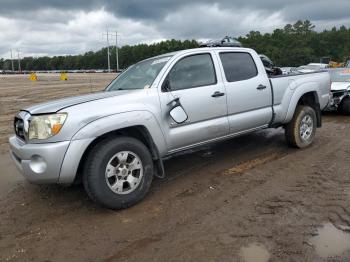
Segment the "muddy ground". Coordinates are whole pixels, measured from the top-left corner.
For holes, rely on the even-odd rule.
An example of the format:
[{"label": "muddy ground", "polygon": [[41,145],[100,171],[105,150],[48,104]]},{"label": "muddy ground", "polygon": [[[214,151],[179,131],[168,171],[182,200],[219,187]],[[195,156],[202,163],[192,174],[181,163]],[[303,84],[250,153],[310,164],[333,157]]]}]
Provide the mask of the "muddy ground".
[{"label": "muddy ground", "polygon": [[[7,147],[6,140],[10,129],[12,114],[19,108],[33,102],[80,92],[90,92],[85,86],[90,76],[77,76],[72,82],[76,84],[70,87],[69,82],[57,83],[58,89],[49,85],[35,89],[34,84],[25,82],[28,92],[24,93],[18,90],[21,86],[13,78],[8,88],[1,78],[0,85],[2,109],[1,124],[0,191],[0,261],[257,261],[350,261],[350,118],[331,114],[325,115],[323,128],[318,129],[314,144],[307,149],[298,150],[287,147],[284,140],[283,129],[261,131],[180,155],[167,161],[165,165],[168,176],[166,180],[155,180],[149,194],[143,202],[126,210],[115,212],[100,208],[89,200],[81,187],[41,186],[30,185],[19,176],[5,153]],[[97,75],[92,86],[97,90],[109,81],[111,77]]]},{"label": "muddy ground", "polygon": [[19,110],[27,107],[33,104],[47,101],[52,99],[65,97],[99,91],[108,85],[115,77],[114,73],[98,74],[69,74],[68,81],[60,81],[60,74],[38,74],[38,81],[30,81],[28,75],[0,75],[0,153],[7,149],[7,139],[13,128],[13,117]]}]

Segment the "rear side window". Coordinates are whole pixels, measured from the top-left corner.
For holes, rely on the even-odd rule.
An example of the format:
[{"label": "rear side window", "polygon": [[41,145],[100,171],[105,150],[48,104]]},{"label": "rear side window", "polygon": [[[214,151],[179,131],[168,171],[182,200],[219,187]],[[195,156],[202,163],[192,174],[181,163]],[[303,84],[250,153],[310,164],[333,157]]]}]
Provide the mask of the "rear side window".
[{"label": "rear side window", "polygon": [[224,70],[227,82],[232,82],[246,80],[254,77],[258,74],[256,66],[254,61],[250,54],[246,53],[228,52],[220,53],[220,57]]},{"label": "rear side window", "polygon": [[210,54],[199,54],[197,55],[192,55],[184,58],[178,61],[171,70],[168,76],[170,87],[172,91],[204,86],[216,84],[216,77],[215,70],[212,59]]}]

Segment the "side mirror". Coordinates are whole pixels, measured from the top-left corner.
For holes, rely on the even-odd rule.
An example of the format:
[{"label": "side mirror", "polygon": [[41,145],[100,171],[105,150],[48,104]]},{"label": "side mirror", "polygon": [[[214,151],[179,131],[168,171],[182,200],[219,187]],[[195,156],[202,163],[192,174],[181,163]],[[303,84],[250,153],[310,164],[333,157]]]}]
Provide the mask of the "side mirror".
[{"label": "side mirror", "polygon": [[187,114],[186,113],[183,108],[179,105],[177,106],[176,106],[172,109],[171,109],[169,113],[170,113],[171,118],[178,124],[184,123],[188,118]]}]

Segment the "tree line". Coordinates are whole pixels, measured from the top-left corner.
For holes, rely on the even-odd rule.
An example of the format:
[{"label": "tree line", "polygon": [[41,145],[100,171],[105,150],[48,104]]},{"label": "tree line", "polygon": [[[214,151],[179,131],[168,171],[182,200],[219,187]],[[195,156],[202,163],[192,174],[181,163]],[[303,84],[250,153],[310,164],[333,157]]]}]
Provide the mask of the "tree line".
[{"label": "tree line", "polygon": [[[21,61],[21,69],[30,71],[47,70],[57,70],[104,69],[108,69],[107,54],[107,46],[95,52],[90,51],[80,55],[56,56],[50,57],[46,56],[40,57],[24,57]],[[194,40],[188,40],[182,41],[173,39],[152,44],[140,44],[132,46],[126,45],[118,48],[119,60],[119,68],[125,68],[141,60],[157,55],[180,50],[198,47],[198,43]],[[110,46],[110,53],[111,69],[116,69],[116,50],[115,46]],[[7,70],[11,70],[11,60],[0,59],[0,69]],[[18,70],[18,61],[14,59],[15,70]]]},{"label": "tree line", "polygon": [[271,33],[262,34],[258,31],[252,31],[244,37],[237,38],[246,47],[254,48],[258,53],[262,53],[268,56],[279,66],[298,66],[313,62],[320,62],[320,58],[325,57],[330,57],[333,61],[344,62],[350,55],[350,28],[343,26],[338,28],[334,27],[330,30],[325,30],[321,32],[315,31],[315,27],[310,21],[307,20],[303,21],[298,21],[294,24],[287,24],[284,28],[275,30]]},{"label": "tree line", "polygon": [[[245,46],[255,49],[259,53],[267,55],[279,66],[297,66],[313,62],[319,62],[321,57],[331,57],[332,60],[341,62],[350,56],[350,28],[343,26],[320,32],[315,31],[315,27],[309,20],[299,21],[293,24],[288,24],[282,28],[276,29],[271,33],[267,33],[263,34],[258,31],[251,31],[246,36],[242,36],[237,39]],[[40,57],[24,57],[21,61],[21,69],[30,71],[43,70],[63,70],[86,69],[107,69],[107,48],[103,48],[95,52],[90,51],[80,55],[58,56],[50,57],[46,56]],[[141,60],[154,56],[174,51],[191,48],[195,48],[199,46],[198,42],[194,40],[188,40],[182,41],[173,39],[152,44],[140,44],[132,46],[126,45],[119,48],[119,68],[125,68]],[[11,70],[11,60],[7,59],[0,59],[0,69],[5,70]],[[111,47],[111,68],[116,68],[116,51],[115,47]],[[18,70],[18,64],[15,60],[15,70]]]}]

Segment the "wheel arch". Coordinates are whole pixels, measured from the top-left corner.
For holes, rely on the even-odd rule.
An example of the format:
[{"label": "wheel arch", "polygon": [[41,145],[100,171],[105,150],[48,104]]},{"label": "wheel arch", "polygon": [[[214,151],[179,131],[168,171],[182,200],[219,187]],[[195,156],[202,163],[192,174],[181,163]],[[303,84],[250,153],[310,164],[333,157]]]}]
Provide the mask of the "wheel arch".
[{"label": "wheel arch", "polygon": [[78,184],[81,180],[83,174],[82,172],[84,163],[88,155],[98,143],[102,141],[107,139],[111,139],[124,136],[132,137],[140,141],[147,147],[151,154],[153,161],[155,164],[156,169],[155,169],[157,177],[164,177],[165,173],[161,156],[155,144],[151,135],[145,126],[139,125],[134,125],[136,126],[131,126],[111,131],[104,134],[95,138],[89,145],[84,152],[79,162],[79,165],[76,174],[74,182]]},{"label": "wheel arch", "polygon": [[298,88],[297,90],[294,94],[292,98],[291,102],[289,106],[285,122],[288,123],[292,119],[296,109],[298,105],[304,105],[312,107],[315,110],[317,119],[317,127],[321,127],[322,125],[322,120],[321,111],[318,93],[317,92],[313,85],[312,85],[305,89],[298,91]]},{"label": "wheel arch", "polygon": [[61,169],[59,180],[58,182],[64,184],[70,184],[74,182],[79,182],[81,178],[82,165],[87,155],[94,147],[100,141],[108,138],[120,136],[129,136],[140,140],[149,150],[155,165],[155,176],[160,177],[164,177],[165,173],[162,161],[162,157],[167,148],[163,134],[158,122],[151,112],[145,111],[133,111],[104,117],[90,123],[80,129],[74,136],[66,153]]}]

